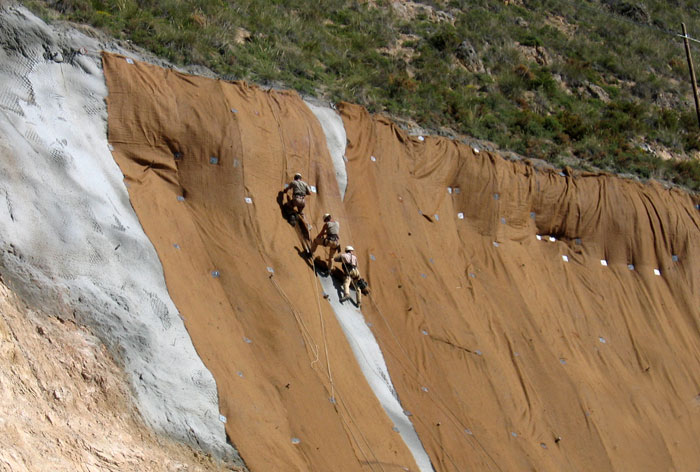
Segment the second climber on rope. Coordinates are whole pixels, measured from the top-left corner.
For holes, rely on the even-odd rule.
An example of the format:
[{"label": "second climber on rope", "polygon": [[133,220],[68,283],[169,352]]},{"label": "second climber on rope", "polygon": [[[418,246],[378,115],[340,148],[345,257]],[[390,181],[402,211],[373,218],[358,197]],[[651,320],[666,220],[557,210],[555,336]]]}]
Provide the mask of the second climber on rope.
[{"label": "second climber on rope", "polygon": [[343,297],[339,300],[342,302],[350,299],[350,285],[352,283],[356,291],[357,306],[361,307],[362,293],[358,285],[361,279],[358,267],[358,261],[357,257],[354,253],[354,248],[348,245],[345,249],[345,253],[335,256],[334,261],[341,262],[344,276],[343,285]]},{"label": "second climber on rope", "polygon": [[283,191],[286,194],[291,191],[292,195],[291,199],[286,204],[287,212],[291,214],[295,210],[301,218],[305,217],[303,211],[305,207],[305,197],[311,194],[311,188],[307,183],[302,180],[302,175],[299,173],[295,173],[294,178],[285,188]]},{"label": "second climber on rope", "polygon": [[340,225],[337,221],[333,220],[330,214],[326,213],[323,218],[324,224],[322,228],[312,243],[309,251],[306,256],[309,258],[313,258],[315,251],[319,245],[329,248],[328,258],[326,262],[328,271],[330,271],[334,254],[338,252],[340,247],[339,232]]}]

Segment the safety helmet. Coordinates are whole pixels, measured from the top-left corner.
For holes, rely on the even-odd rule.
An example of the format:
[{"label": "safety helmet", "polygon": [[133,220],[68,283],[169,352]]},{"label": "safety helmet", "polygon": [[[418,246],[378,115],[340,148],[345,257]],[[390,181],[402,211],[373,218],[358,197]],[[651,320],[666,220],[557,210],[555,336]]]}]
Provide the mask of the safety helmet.
[{"label": "safety helmet", "polygon": [[294,174],[294,179],[297,180],[302,178],[302,174],[297,172],[297,173]]},{"label": "safety helmet", "polygon": [[345,251],[347,252],[354,251],[354,248],[353,247],[348,245],[347,247],[346,245]]},{"label": "safety helmet", "polygon": [[331,219],[331,215],[328,213],[327,213],[323,215],[323,221],[329,221]]}]

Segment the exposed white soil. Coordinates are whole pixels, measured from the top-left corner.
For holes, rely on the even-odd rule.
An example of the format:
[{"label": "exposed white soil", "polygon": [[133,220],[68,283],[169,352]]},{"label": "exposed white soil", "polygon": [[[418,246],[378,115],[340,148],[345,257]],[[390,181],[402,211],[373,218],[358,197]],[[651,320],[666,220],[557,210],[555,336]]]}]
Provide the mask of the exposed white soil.
[{"label": "exposed white soil", "polygon": [[346,160],[345,153],[347,137],[341,117],[334,109],[314,104],[309,101],[305,102],[320,123],[326,137],[327,146],[331,156],[334,170],[340,193],[341,200],[344,200],[348,179],[346,168]]}]

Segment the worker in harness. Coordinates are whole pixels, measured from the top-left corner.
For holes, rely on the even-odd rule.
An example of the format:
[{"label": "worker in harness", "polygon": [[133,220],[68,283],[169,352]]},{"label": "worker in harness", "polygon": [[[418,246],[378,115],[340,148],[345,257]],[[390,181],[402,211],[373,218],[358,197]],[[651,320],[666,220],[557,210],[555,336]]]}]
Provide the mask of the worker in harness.
[{"label": "worker in harness", "polygon": [[291,191],[292,193],[292,199],[287,202],[287,207],[290,211],[295,210],[302,218],[304,215],[303,211],[305,207],[305,197],[311,194],[311,189],[309,185],[302,180],[302,176],[299,172],[294,175],[294,180],[287,185],[283,191],[285,194]]},{"label": "worker in harness", "polygon": [[357,284],[360,280],[360,274],[358,268],[358,261],[357,257],[354,253],[354,248],[348,245],[345,249],[345,253],[336,256],[333,260],[342,264],[344,276],[343,286],[344,296],[339,300],[342,302],[350,299],[350,286],[351,281],[355,287],[357,300],[357,306],[361,307],[362,293]]},{"label": "worker in harness", "polygon": [[324,224],[321,230],[317,236],[313,241],[307,256],[312,258],[318,246],[321,245],[329,248],[329,252],[326,264],[329,271],[330,271],[334,254],[338,252],[340,247],[339,232],[340,225],[337,221],[333,220],[330,214],[326,213],[323,217]]}]

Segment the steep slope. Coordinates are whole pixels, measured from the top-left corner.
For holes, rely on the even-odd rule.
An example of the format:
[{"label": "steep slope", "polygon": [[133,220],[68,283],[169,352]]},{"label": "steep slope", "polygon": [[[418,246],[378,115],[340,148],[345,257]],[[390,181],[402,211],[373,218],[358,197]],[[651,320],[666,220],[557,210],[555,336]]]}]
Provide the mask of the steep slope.
[{"label": "steep slope", "polygon": [[[359,107],[342,107],[348,137],[349,176],[362,176],[347,188],[346,204],[352,227],[363,226],[354,239],[376,257],[365,259],[375,289],[377,314],[387,311],[388,324],[376,323],[386,352],[393,378],[408,380],[397,387],[406,407],[425,420],[416,426],[432,458],[445,452],[438,470],[460,469],[463,465],[506,470],[686,470],[699,460],[692,440],[698,430],[697,410],[699,293],[698,244],[699,214],[688,194],[600,175],[563,176],[514,163],[440,139],[408,138],[385,119],[371,117]],[[419,391],[417,383],[426,383],[432,395]]]},{"label": "steep slope", "polygon": [[146,425],[223,458],[236,458],[235,452],[226,442],[225,430],[220,420],[214,379],[199,359],[177,311],[166,290],[162,268],[150,241],[146,237],[130,204],[122,176],[110,154],[106,134],[106,90],[99,51],[103,49],[121,50],[115,43],[101,42],[67,25],[48,26],[21,7],[1,7],[0,12],[0,272],[4,280],[29,304],[43,312],[58,314],[87,328],[97,336],[126,374],[133,401]]},{"label": "steep slope", "polygon": [[73,471],[78,470],[127,471],[232,470],[171,440],[154,435],[139,419],[123,371],[110,358],[99,339],[67,318],[67,313],[45,313],[28,308],[0,281],[0,470],[13,472],[30,471]]},{"label": "steep slope", "polygon": [[296,94],[189,76],[109,54],[102,56],[108,85],[109,135],[114,157],[126,178],[132,203],[163,264],[168,288],[200,355],[216,379],[227,432],[252,470],[417,470],[414,459],[367,384],[311,268],[299,257],[300,239],[281,217],[276,192],[299,170],[319,191],[311,197],[306,215],[316,223],[327,210],[341,221],[341,239],[359,248],[361,268],[373,287],[373,295],[362,309],[383,352],[397,394],[436,470],[689,470],[700,461],[695,439],[700,432],[698,384],[700,380],[700,269],[698,265],[700,222],[697,198],[656,184],[644,185],[606,175],[545,172],[440,138],[408,136],[387,120],[345,103],[340,108],[347,135],[347,190],[342,198],[320,124]]},{"label": "steep slope", "polygon": [[297,234],[281,217],[275,196],[292,170],[301,168],[319,188],[313,214],[323,207],[342,216],[342,205],[321,126],[295,93],[264,92],[244,84],[236,86],[189,76],[106,54],[103,62],[109,88],[109,139],[128,184],[132,202],[163,263],[169,290],[204,361],[216,378],[220,393],[220,409],[227,418],[227,431],[251,470],[361,470],[363,462],[372,468],[408,466],[414,470],[413,459],[367,385],[329,305],[323,301],[316,277],[293,248],[301,249]]}]

